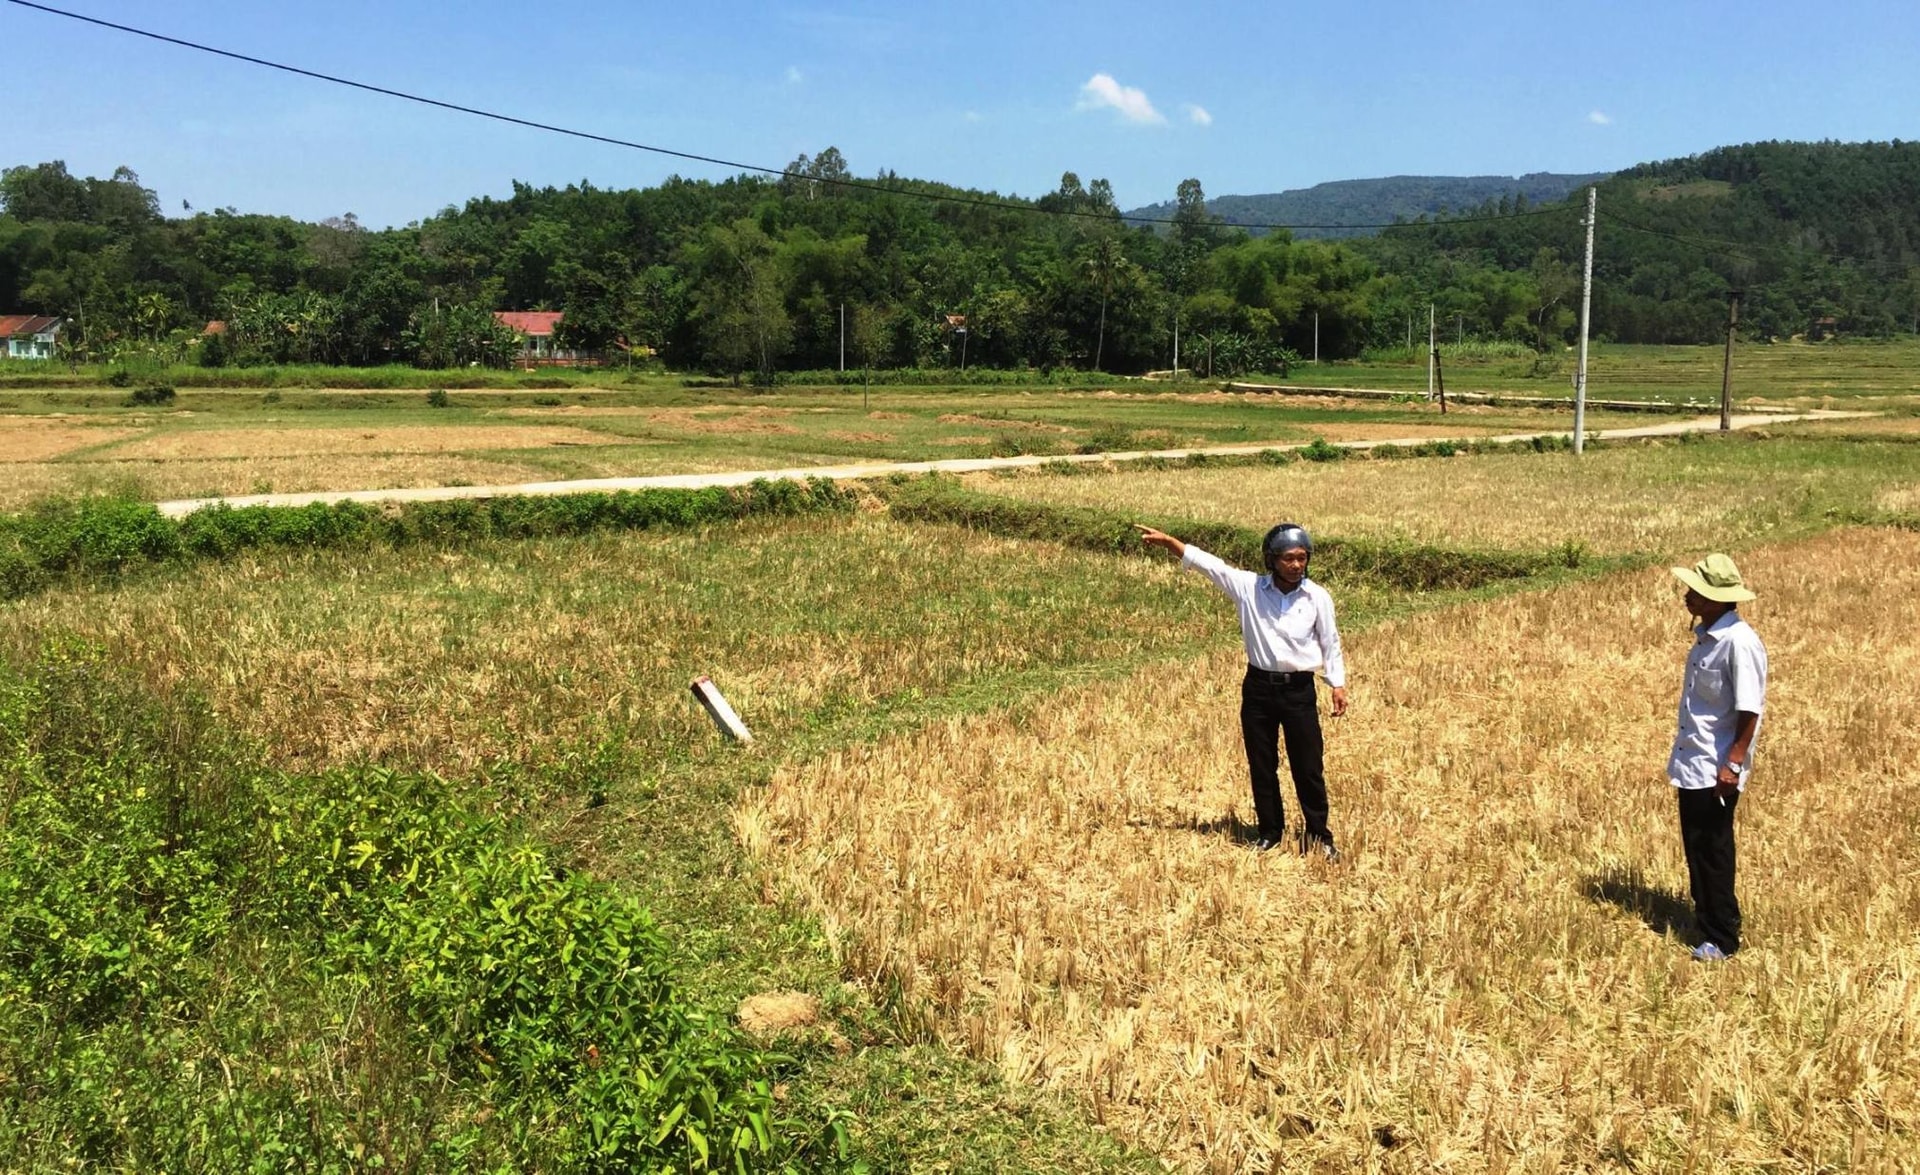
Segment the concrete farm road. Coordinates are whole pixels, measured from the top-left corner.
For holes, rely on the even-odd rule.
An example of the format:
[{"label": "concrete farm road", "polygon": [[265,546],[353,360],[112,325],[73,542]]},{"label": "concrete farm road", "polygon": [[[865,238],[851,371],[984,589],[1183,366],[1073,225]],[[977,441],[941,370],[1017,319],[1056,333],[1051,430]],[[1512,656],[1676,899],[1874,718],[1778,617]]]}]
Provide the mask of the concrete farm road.
[{"label": "concrete farm road", "polygon": [[[1079,464],[1209,456],[1251,455],[1266,451],[1301,449],[1303,444],[1266,444],[1066,455],[952,459],[575,480],[487,486],[463,486],[260,494],[165,501],[156,504],[163,516],[180,517],[215,505],[296,507],[319,503],[399,503],[651,489],[693,489],[742,486],[758,480],[860,480],[901,474],[960,473],[1036,467],[1056,463]],[[1365,450],[1383,446],[1428,444],[1442,441],[1511,443],[1570,436],[1568,429],[1489,436],[1426,436],[1331,443],[1338,448]],[[1718,431],[1718,415],[1643,426],[1592,431],[1588,435],[1601,440],[1646,438]],[[1742,414],[1731,417],[1733,430],[1791,422],[1869,417],[1877,414],[1863,411],[1813,410],[1797,413]]]}]

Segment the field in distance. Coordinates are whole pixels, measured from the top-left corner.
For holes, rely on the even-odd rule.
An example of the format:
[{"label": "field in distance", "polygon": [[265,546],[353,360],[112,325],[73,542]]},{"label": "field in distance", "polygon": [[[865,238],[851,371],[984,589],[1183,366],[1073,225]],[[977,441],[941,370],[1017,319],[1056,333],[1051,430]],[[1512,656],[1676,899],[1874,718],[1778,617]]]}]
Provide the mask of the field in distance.
[{"label": "field in distance", "polygon": [[1505,549],[1535,549],[1571,541],[1600,554],[1671,553],[1738,544],[1830,525],[1838,513],[1910,512],[1920,494],[1920,446],[1895,439],[1868,441],[1738,436],[1600,446],[1577,458],[1569,453],[1498,453],[1412,460],[1365,460],[1189,470],[1114,468],[1111,472],[1064,477],[1043,472],[966,476],[975,488],[1032,501],[1133,512],[1142,517],[1225,521],[1261,529],[1287,518],[1325,535]]},{"label": "field in distance", "polygon": [[[0,510],[15,510],[45,495],[106,491],[151,500],[258,493],[480,485],[890,461],[1218,446],[1437,436],[1473,436],[1568,427],[1566,413],[1532,409],[1459,408],[1442,418],[1427,404],[1321,401],[1226,393],[1193,385],[1175,390],[1138,382],[1095,391],[1035,389],[820,389],[755,393],[716,389],[547,393],[452,392],[445,407],[429,407],[425,393],[181,390],[169,410],[126,407],[124,391],[0,393]],[[1592,427],[1646,422],[1595,413]]]},{"label": "field in distance", "polygon": [[[1848,340],[1824,342],[1739,343],[1735,348],[1732,393],[1737,404],[1855,407],[1860,400],[1885,401],[1911,409],[1920,403],[1920,339]],[[1602,344],[1589,348],[1589,395],[1599,399],[1657,400],[1718,406],[1724,355],[1723,347]],[[1490,392],[1571,398],[1578,354],[1571,348],[1538,356],[1468,343],[1459,347],[1443,341],[1441,363],[1448,392]],[[1414,347],[1368,360],[1300,365],[1285,382],[1292,384],[1421,392],[1427,390],[1427,357],[1423,341]]]}]

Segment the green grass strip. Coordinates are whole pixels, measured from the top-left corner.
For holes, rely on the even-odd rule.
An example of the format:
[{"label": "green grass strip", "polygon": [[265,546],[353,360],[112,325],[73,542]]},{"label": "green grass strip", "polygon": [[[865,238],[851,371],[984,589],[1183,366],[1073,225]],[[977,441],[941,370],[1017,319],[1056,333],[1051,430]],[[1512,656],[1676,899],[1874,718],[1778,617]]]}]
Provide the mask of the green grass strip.
[{"label": "green grass strip", "polygon": [[164,516],[151,503],[111,498],[53,499],[23,514],[0,517],[0,599],[23,597],[63,578],[116,575],[135,568],[202,558],[226,558],[251,549],[352,549],[377,545],[458,544],[492,538],[522,539],[608,531],[700,527],[762,516],[788,516],[850,511],[855,501],[854,492],[823,480],[801,482],[761,480],[744,487],[691,490],[660,489],[546,496],[515,496],[382,507],[349,502],[292,507],[209,507],[176,520]]},{"label": "green grass strip", "polygon": [[[1087,507],[1067,507],[1008,498],[966,489],[953,479],[937,475],[889,484],[882,489],[894,517],[911,522],[952,524],[1005,537],[1052,541],[1076,548],[1112,554],[1146,555],[1134,523],[1143,521],[1241,566],[1259,567],[1264,532],[1224,522],[1166,518],[1145,519]],[[1572,543],[1544,550],[1515,552],[1456,549],[1424,544],[1321,537],[1315,543],[1315,577],[1330,581],[1367,579],[1403,590],[1469,589],[1501,580],[1525,578],[1559,568],[1576,568],[1593,559],[1583,546]]]}]

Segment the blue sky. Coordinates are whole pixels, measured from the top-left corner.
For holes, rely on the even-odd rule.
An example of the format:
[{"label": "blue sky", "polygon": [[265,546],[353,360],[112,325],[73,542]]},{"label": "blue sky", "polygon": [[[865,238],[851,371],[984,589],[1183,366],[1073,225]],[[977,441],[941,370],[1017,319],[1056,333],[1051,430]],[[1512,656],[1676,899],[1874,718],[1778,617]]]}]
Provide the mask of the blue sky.
[{"label": "blue sky", "polygon": [[[88,15],[429,96],[661,146],[775,167],[834,144],[861,176],[882,170],[1031,197],[1054,187],[1063,171],[1110,179],[1123,208],[1169,198],[1183,177],[1199,177],[1210,195],[1263,193],[1373,175],[1600,171],[1752,140],[1920,138],[1920,26],[1910,0],[1599,3],[1248,2],[898,5],[735,2],[627,4],[588,0],[562,5],[345,0],[322,4],[179,0],[47,0]],[[0,1],[0,41],[9,46],[0,85],[10,117],[0,165],[62,159],[79,175],[132,166],[171,213],[222,206],[315,219],[352,211],[370,226],[406,223],[478,194],[507,194],[513,180],[645,187],[673,174],[722,179],[728,170],[563,138],[343,89],[81,24]]]}]

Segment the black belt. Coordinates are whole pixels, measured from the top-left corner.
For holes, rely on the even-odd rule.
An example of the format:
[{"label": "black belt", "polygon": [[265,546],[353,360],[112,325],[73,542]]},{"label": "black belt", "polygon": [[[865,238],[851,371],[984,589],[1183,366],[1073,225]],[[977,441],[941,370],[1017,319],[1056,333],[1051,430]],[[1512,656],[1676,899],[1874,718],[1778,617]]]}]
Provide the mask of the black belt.
[{"label": "black belt", "polygon": [[1248,676],[1253,679],[1277,685],[1289,686],[1303,684],[1309,684],[1314,680],[1315,670],[1298,671],[1271,671],[1248,665]]}]

